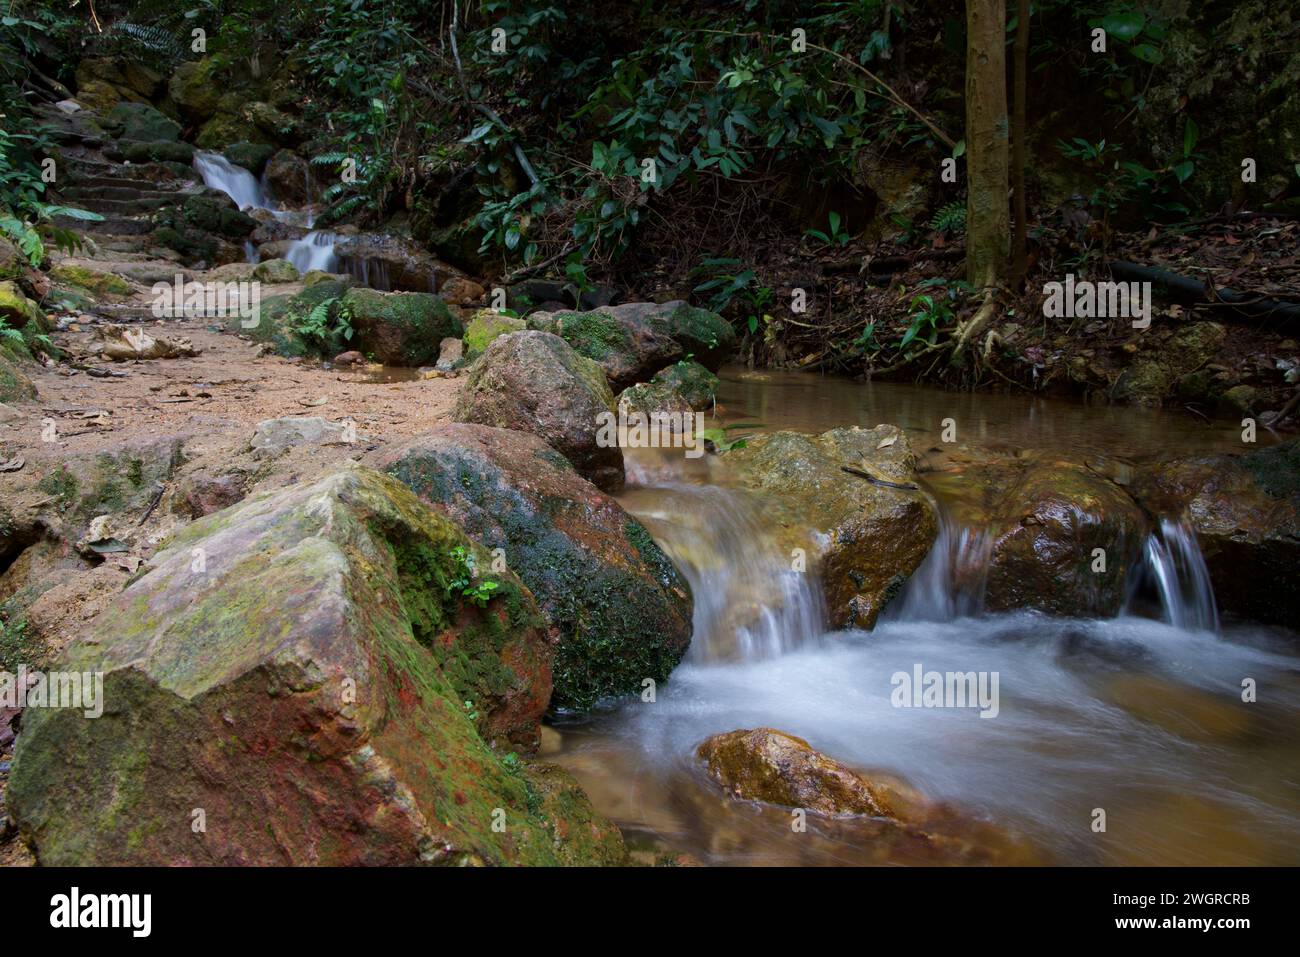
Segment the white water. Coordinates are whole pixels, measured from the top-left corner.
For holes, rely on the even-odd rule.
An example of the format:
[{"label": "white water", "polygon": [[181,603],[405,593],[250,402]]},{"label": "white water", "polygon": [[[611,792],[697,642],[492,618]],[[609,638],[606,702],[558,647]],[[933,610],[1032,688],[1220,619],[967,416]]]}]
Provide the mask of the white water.
[{"label": "white water", "polygon": [[311,270],[319,270],[330,273],[337,271],[338,259],[335,252],[337,237],[334,233],[324,231],[311,231],[301,239],[294,241],[285,253],[284,258],[295,266],[300,273],[304,274]]},{"label": "white water", "polygon": [[248,170],[231,163],[219,154],[208,152],[196,152],[192,164],[208,187],[224,192],[234,200],[241,210],[260,209],[278,212],[278,207],[271,201],[262,185]]},{"label": "white water", "polygon": [[1163,620],[1177,628],[1215,633],[1219,631],[1218,614],[1209,573],[1194,532],[1185,521],[1163,518],[1157,531],[1151,533],[1144,547],[1143,561],[1137,585],[1153,584],[1159,599]]},{"label": "white water", "polygon": [[[1300,859],[1300,734],[1300,656],[1275,630],[1237,627],[1216,635],[1212,592],[1193,537],[1175,522],[1162,522],[1138,576],[1155,575],[1166,621],[1126,614],[1111,620],[1069,620],[1032,613],[980,614],[989,537],[945,518],[933,551],[874,631],[825,632],[816,582],[793,583],[786,556],[772,548],[760,503],[651,462],[629,460],[629,478],[645,483],[622,498],[690,578],[696,604],[693,649],[649,706],[636,698],[620,700],[565,734],[563,760],[620,824],[657,833],[675,847],[723,863],[856,861],[859,850],[821,826],[818,856],[789,843],[788,823],[769,826],[742,808],[688,800],[682,789],[700,788],[695,748],[709,734],[768,725],[805,738],[815,747],[852,766],[896,773],[934,799],[945,800],[1027,836],[1054,863],[1297,863]],[[998,673],[998,717],[981,719],[978,709],[894,707],[892,676],[920,665],[927,671]],[[1240,700],[1243,676],[1268,687],[1268,701],[1249,706]],[[1101,806],[1110,817],[1106,836],[1091,831],[1092,811]]]},{"label": "white water", "polygon": [[[208,152],[197,152],[192,164],[207,186],[224,192],[234,200],[241,210],[258,209],[270,211],[279,221],[292,221],[296,215],[282,209],[271,198],[266,188],[248,170],[231,163],[219,154]],[[291,263],[303,274],[314,269],[335,273],[340,263],[335,251],[338,237],[332,232],[312,230],[300,239],[293,241],[284,254],[284,258]],[[258,262],[256,250],[251,243],[245,243],[246,261]],[[306,215],[307,229],[311,229],[313,218],[309,210]],[[367,285],[366,276],[359,276]]]}]

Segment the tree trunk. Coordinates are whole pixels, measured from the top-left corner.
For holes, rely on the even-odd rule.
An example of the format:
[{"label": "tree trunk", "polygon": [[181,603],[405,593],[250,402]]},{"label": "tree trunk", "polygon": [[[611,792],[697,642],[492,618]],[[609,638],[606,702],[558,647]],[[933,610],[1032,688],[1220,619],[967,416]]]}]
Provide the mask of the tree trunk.
[{"label": "tree trunk", "polygon": [[1027,203],[1025,187],[1026,154],[1027,64],[1029,41],[1030,0],[1018,0],[1018,18],[1014,49],[1014,113],[1012,122],[1014,218],[1015,227],[1011,276],[1013,282],[1018,285],[1025,278],[1027,270]]},{"label": "tree trunk", "polygon": [[966,352],[997,314],[997,292],[1010,264],[1010,221],[1008,197],[1008,127],[1005,50],[1005,0],[967,0],[966,135],[968,186],[967,225],[967,279],[984,298],[977,312],[954,331],[954,346],[948,362],[956,366],[965,365]]},{"label": "tree trunk", "polygon": [[967,276],[972,285],[987,292],[1000,284],[1008,265],[1010,252],[1010,221],[1008,200],[1008,123],[1005,51],[1005,0],[967,0],[966,134],[968,181],[967,240]]}]

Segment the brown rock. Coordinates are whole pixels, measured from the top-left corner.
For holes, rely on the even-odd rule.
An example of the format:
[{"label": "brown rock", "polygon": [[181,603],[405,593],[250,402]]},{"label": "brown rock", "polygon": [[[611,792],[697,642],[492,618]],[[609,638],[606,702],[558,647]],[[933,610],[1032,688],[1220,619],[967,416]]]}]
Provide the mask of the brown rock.
[{"label": "brown rock", "polygon": [[709,737],[697,748],[697,756],[705,761],[710,775],[734,797],[793,807],[833,816],[844,814],[895,817],[888,789],[876,786],[856,772],[813,749],[807,741],[770,728],[759,728],[754,730],[740,730]]},{"label": "brown rock", "polygon": [[464,305],[474,303],[481,303],[485,295],[485,287],[467,278],[454,276],[445,282],[437,292],[449,305]]},{"label": "brown rock", "polygon": [[603,414],[614,415],[614,399],[600,366],[577,353],[563,339],[545,332],[521,331],[494,339],[475,365],[461,391],[454,415],[455,420],[526,432],[539,436],[569,460],[578,472],[604,490],[616,489],[623,483],[623,452],[615,443],[605,447],[597,443]]},{"label": "brown rock", "polygon": [[[924,495],[913,484],[914,457],[903,431],[889,424],[870,429],[836,429],[816,437],[786,431],[760,435],[722,458],[737,470],[743,484],[769,495],[771,520],[802,535],[804,530],[811,529],[827,542],[819,563],[831,626],[869,628],[926,556],[937,532],[935,517]],[[878,477],[872,481],[842,472],[841,466],[853,467]],[[807,548],[809,543],[802,538],[790,540],[790,546]]]}]

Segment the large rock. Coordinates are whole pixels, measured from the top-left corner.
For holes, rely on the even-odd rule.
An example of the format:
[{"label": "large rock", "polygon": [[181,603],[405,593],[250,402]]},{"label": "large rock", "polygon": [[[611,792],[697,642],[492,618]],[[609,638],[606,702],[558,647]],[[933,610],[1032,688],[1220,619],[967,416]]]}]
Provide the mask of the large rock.
[{"label": "large rock", "polygon": [[341,334],[332,333],[320,336],[307,334],[309,316],[319,307],[323,307],[330,322],[335,322],[342,297],[353,287],[351,281],[328,279],[314,283],[295,294],[270,297],[262,302],[256,326],[245,328],[240,317],[227,317],[223,324],[229,331],[250,336],[253,340],[270,346],[277,354],[287,357],[300,357],[314,354],[329,358],[351,345]]},{"label": "large rock", "polygon": [[489,345],[499,337],[527,329],[526,322],[522,319],[489,309],[477,310],[466,325],[464,337],[465,355],[467,360],[472,361],[482,355]]},{"label": "large rock", "polygon": [[[989,523],[993,535],[984,603],[989,610],[1004,611],[1033,608],[1054,614],[1074,617],[1113,616],[1120,612],[1125,600],[1128,571],[1139,557],[1149,526],[1144,512],[1125,491],[1106,478],[1077,465],[1047,461],[1012,467],[1010,479],[993,479],[985,491],[991,502]],[[1094,571],[1095,549],[1104,549],[1105,571]]]},{"label": "large rock", "polygon": [[614,443],[598,444],[602,416],[614,414],[614,399],[599,365],[575,352],[560,337],[537,331],[520,331],[493,340],[474,367],[461,391],[454,414],[455,420],[536,434],[567,458],[580,473],[605,490],[617,489],[624,479],[622,450]]},{"label": "large rock", "polygon": [[0,402],[12,403],[36,398],[38,391],[21,365],[21,361],[17,356],[0,347]]},{"label": "large rock", "polygon": [[50,331],[50,325],[45,315],[36,302],[27,298],[19,284],[13,281],[0,281],[0,317],[10,329],[25,331],[30,334],[39,333],[46,333]]},{"label": "large rock", "polygon": [[190,197],[184,203],[182,209],[183,219],[186,224],[201,231],[234,239],[241,239],[248,236],[258,226],[257,222],[240,209],[229,196],[210,190]]},{"label": "large rock", "polygon": [[635,303],[604,307],[588,312],[535,313],[528,318],[529,327],[556,334],[568,342],[581,354],[600,363],[615,391],[650,379],[654,374],[675,361],[689,357],[715,372],[735,348],[735,335],[729,324],[715,313],[675,301],[663,304]]},{"label": "large rock", "polygon": [[1184,326],[1166,338],[1155,336],[1142,338],[1143,347],[1129,368],[1123,372],[1116,382],[1113,390],[1116,397],[1144,405],[1157,405],[1174,392],[1180,380],[1195,373],[1219,355],[1227,334],[1223,326],[1213,322],[1198,322]]},{"label": "large rock", "polygon": [[1294,629],[1300,618],[1300,595],[1295,587],[1297,570],[1300,566],[1300,441],[1293,441],[1240,455],[1211,455],[1155,464],[1138,471],[1132,492],[1152,515],[1186,519],[1193,527],[1210,574],[1219,608],[1259,621],[1284,625]]},{"label": "large rock", "polygon": [[278,201],[291,205],[303,205],[309,201],[312,188],[309,165],[305,159],[288,149],[280,149],[266,163],[264,177],[270,187],[272,196]]},{"label": "large rock", "polygon": [[664,682],[687,649],[691,637],[692,601],[687,584],[641,524],[615,502],[577,474],[565,459],[538,437],[517,431],[459,424],[443,426],[401,448],[383,453],[377,466],[405,482],[423,499],[452,518],[486,547],[497,550],[533,593],[559,638],[554,667],[554,705],[564,707],[586,708],[602,696],[640,693],[644,679]]},{"label": "large rock", "polygon": [[619,408],[629,414],[635,412],[645,414],[701,411],[713,406],[719,379],[699,363],[691,361],[679,361],[658,372],[648,383],[641,383],[624,390],[618,397]]},{"label": "large rock", "polygon": [[441,293],[450,286],[451,299],[461,299],[465,283],[452,280],[464,280],[464,274],[415,243],[401,237],[376,234],[344,236],[336,245],[335,252],[345,269],[353,275],[364,277],[369,286],[394,290]]},{"label": "large rock", "polygon": [[620,837],[561,772],[498,756],[479,735],[533,738],[546,696],[549,648],[528,594],[508,572],[491,575],[498,585],[484,607],[460,594],[457,548],[489,561],[452,523],[424,508],[400,483],[363,469],[348,469],[317,482],[262,495],[190,525],[94,624],[91,640],[72,646],[62,669],[103,672],[103,717],[88,721],[78,709],[31,709],[25,717],[8,789],[9,810],[42,863],[55,865],[520,864],[618,863],[624,855]]},{"label": "large rock", "polygon": [[167,84],[168,95],[178,112],[188,120],[195,123],[202,123],[212,118],[216,112],[222,96],[222,86],[218,81],[216,60],[210,57],[205,57],[199,60],[180,63]]},{"label": "large rock", "polygon": [[374,357],[378,361],[389,365],[420,366],[436,361],[442,339],[450,337],[457,338],[464,332],[460,321],[439,297],[428,293],[388,293],[360,287],[347,290],[340,303],[355,332],[353,347]]},{"label": "large rock", "polygon": [[151,106],[145,103],[123,102],[114,107],[107,116],[105,126],[125,140],[142,142],[177,141],[180,137],[181,129],[178,124]]},{"label": "large rock", "polygon": [[[926,498],[914,485],[914,458],[904,432],[888,424],[868,430],[853,428],[832,430],[816,437],[786,431],[761,435],[726,453],[723,459],[737,470],[742,484],[769,497],[769,514],[774,524],[799,531],[812,530],[825,545],[820,560],[820,572],[831,626],[869,628],[926,556],[937,532],[936,520]],[[874,475],[875,481],[842,472],[843,465]],[[790,541],[796,547],[807,546],[806,540]]]}]

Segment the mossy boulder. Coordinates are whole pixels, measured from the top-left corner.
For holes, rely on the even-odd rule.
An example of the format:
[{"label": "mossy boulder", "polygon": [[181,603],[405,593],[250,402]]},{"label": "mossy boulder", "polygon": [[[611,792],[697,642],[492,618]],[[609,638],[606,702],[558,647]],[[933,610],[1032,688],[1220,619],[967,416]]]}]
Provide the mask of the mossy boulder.
[{"label": "mossy boulder", "polygon": [[441,299],[432,294],[411,292],[384,292],[362,287],[349,289],[341,303],[355,332],[352,347],[374,357],[378,361],[389,365],[420,366],[436,361],[442,339],[447,337],[458,338],[463,332],[462,324]]},{"label": "mossy boulder", "polygon": [[615,490],[623,484],[623,454],[616,441],[602,442],[602,426],[614,413],[614,399],[600,367],[568,346],[564,340],[547,333],[528,330],[496,338],[473,367],[462,389],[453,416],[455,420],[536,434],[568,459],[578,472],[605,490]]},{"label": "mossy boulder", "polygon": [[131,294],[133,290],[131,284],[118,275],[71,263],[62,263],[51,268],[50,277],[56,282],[90,292],[97,296],[126,296]]},{"label": "mossy boulder", "polygon": [[411,486],[419,497],[450,517],[488,549],[498,549],[511,570],[530,588],[558,639],[554,668],[553,706],[583,709],[605,696],[639,693],[646,679],[664,682],[690,645],[693,604],[687,583],[641,524],[604,493],[582,478],[561,455],[535,435],[485,426],[451,424],[382,454],[376,466]]},{"label": "mossy boulder", "polygon": [[168,162],[189,165],[193,160],[195,149],[190,143],[161,140],[155,141],[130,142],[121,145],[121,154],[123,159],[139,164]]},{"label": "mossy boulder", "polygon": [[465,348],[465,357],[468,362],[478,358],[494,340],[504,335],[526,329],[528,324],[522,319],[488,309],[483,309],[476,312],[466,325],[463,339]]},{"label": "mossy boulder", "polygon": [[245,168],[256,176],[260,175],[271,157],[275,152],[275,147],[262,143],[239,142],[231,144],[224,149],[223,154],[226,159],[233,164]]},{"label": "mossy boulder", "polygon": [[47,333],[50,329],[49,322],[37,303],[26,297],[18,283],[13,281],[0,281],[0,315],[11,329],[41,333]]},{"label": "mossy boulder", "polygon": [[305,159],[289,149],[280,149],[271,156],[265,167],[265,177],[273,196],[279,201],[293,205],[302,205],[310,200],[310,169]]},{"label": "mossy boulder", "polygon": [[1194,530],[1209,571],[1218,607],[1254,620],[1293,627],[1300,618],[1300,596],[1294,586],[1300,559],[1300,441],[1291,441],[1239,455],[1198,456],[1153,464],[1139,470],[1132,486],[1133,494],[1152,515],[1185,519]]},{"label": "mossy boulder", "polygon": [[1176,391],[1180,381],[1197,372],[1219,354],[1226,337],[1226,331],[1221,324],[1210,322],[1199,322],[1185,326],[1163,341],[1152,340],[1138,353],[1130,367],[1117,380],[1114,389],[1115,396],[1142,405],[1157,405]]},{"label": "mossy boulder", "polygon": [[168,96],[179,114],[192,122],[202,123],[212,118],[217,111],[222,95],[223,84],[218,80],[218,64],[214,58],[205,57],[198,60],[181,63],[168,81]]},{"label": "mossy boulder", "polygon": [[176,122],[146,103],[122,102],[112,108],[106,117],[105,128],[114,133],[122,140],[151,143],[162,141],[177,142],[180,138],[181,128]]},{"label": "mossy boulder", "polygon": [[[870,628],[926,556],[937,534],[936,518],[924,494],[914,485],[914,458],[904,432],[889,424],[870,429],[836,429],[815,437],[786,431],[760,435],[723,455],[724,462],[736,470],[742,486],[765,494],[769,502],[767,513],[774,525],[802,536],[810,529],[823,550],[816,557],[830,622],[834,628]],[[849,466],[874,477],[869,479],[845,473],[841,467]],[[808,548],[807,539],[790,538],[788,546]]]},{"label": "mossy boulder", "polygon": [[624,390],[618,397],[619,408],[629,413],[636,412],[648,415],[658,412],[687,412],[704,410],[713,405],[719,379],[705,367],[693,361],[679,361],[656,373],[649,383],[641,383]]},{"label": "mossy boulder", "polygon": [[663,304],[635,303],[604,307],[586,312],[565,311],[534,314],[528,318],[529,327],[556,334],[570,343],[576,351],[600,364],[614,389],[619,390],[647,380],[670,363],[691,357],[714,372],[734,349],[735,335],[729,324],[715,313],[675,301]]},{"label": "mossy boulder", "polygon": [[0,281],[13,280],[19,279],[29,265],[27,258],[10,239],[0,235]]},{"label": "mossy boulder", "polygon": [[300,274],[297,268],[291,263],[283,259],[271,259],[260,263],[252,270],[252,278],[258,281],[271,284],[291,283],[296,282],[300,279]]},{"label": "mossy boulder", "polygon": [[[527,594],[508,573],[496,576],[501,588],[483,608],[451,589],[456,548],[491,560],[448,520],[430,511],[394,480],[363,469],[347,469],[313,484],[267,493],[200,520],[181,533],[93,626],[91,639],[69,649],[63,668],[104,673],[103,718],[87,721],[78,710],[36,709],[25,720],[6,795],[10,811],[41,863],[57,865],[605,864],[622,862],[624,850],[616,827],[599,817],[564,773],[494,752],[479,733],[502,713],[488,706],[516,695],[534,728],[544,699],[546,643]],[[194,808],[203,809],[206,831],[193,831]]]},{"label": "mossy boulder", "polygon": [[228,317],[223,324],[230,331],[248,335],[255,341],[270,345],[277,354],[290,358],[311,355],[326,357],[336,355],[338,343],[329,338],[308,336],[302,330],[312,312],[320,305],[326,308],[328,321],[334,322],[342,298],[353,285],[348,280],[327,279],[304,288],[296,294],[271,297],[263,301],[256,325],[247,328],[239,317]]},{"label": "mossy boulder", "polygon": [[23,368],[21,358],[0,346],[0,402],[11,403],[37,398],[37,390]]},{"label": "mossy boulder", "polygon": [[184,222],[195,229],[208,233],[240,240],[249,235],[258,225],[257,221],[238,209],[237,205],[225,194],[217,196],[209,191],[187,198],[181,210]]}]

